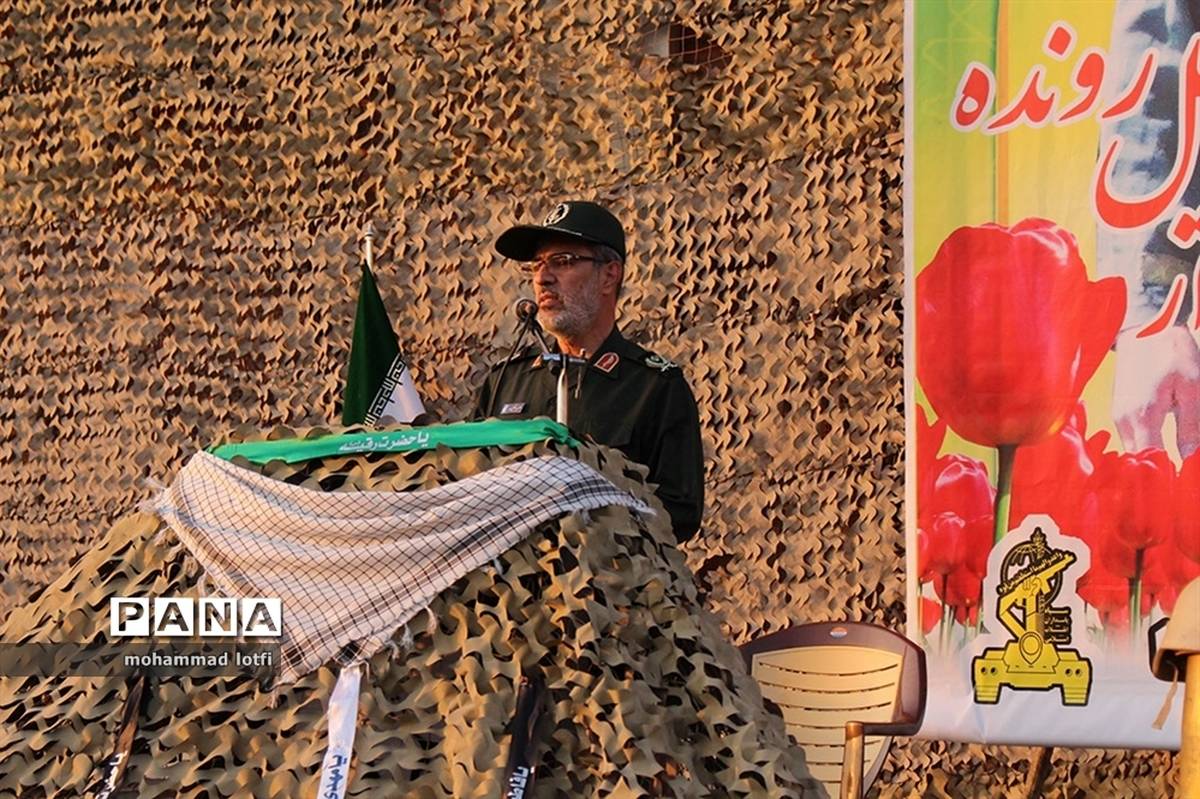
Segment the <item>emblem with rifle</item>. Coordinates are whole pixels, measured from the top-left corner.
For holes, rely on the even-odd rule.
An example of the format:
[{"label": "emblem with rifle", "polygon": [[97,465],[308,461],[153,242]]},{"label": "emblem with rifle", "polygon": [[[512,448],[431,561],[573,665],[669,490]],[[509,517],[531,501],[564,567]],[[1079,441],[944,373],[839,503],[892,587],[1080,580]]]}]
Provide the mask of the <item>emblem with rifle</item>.
[{"label": "emblem with rifle", "polygon": [[977,704],[997,704],[1002,686],[1017,690],[1047,690],[1061,688],[1063,705],[1086,705],[1093,677],[1091,662],[1071,647],[1071,608],[1052,605],[1062,589],[1064,571],[1077,561],[1076,555],[1068,550],[1051,548],[1041,527],[1037,527],[1028,541],[1017,544],[1003,558],[997,588],[996,617],[1013,637],[1004,647],[989,647],[972,660],[972,682]]}]

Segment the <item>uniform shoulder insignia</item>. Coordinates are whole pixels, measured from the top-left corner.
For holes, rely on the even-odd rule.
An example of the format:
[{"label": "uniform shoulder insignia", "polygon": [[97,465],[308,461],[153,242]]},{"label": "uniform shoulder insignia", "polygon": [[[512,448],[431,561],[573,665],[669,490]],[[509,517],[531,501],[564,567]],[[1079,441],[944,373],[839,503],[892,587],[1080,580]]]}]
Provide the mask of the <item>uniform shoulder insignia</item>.
[{"label": "uniform shoulder insignia", "polygon": [[678,364],[656,354],[648,354],[644,360],[646,366],[657,369],[661,372],[665,372],[670,369],[674,368],[679,369]]}]

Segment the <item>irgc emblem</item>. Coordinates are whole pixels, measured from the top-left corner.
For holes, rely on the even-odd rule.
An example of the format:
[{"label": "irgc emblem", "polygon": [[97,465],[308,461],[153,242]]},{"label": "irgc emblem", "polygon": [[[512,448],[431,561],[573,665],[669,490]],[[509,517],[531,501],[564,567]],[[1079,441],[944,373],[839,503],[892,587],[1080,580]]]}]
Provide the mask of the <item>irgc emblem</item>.
[{"label": "irgc emblem", "polygon": [[560,203],[548,214],[543,223],[545,225],[553,225],[563,220],[569,211],[569,207],[567,203]]},{"label": "irgc emblem", "polygon": [[[994,705],[1000,702],[1001,689],[1047,691],[1060,688],[1062,705],[1087,705],[1093,680],[1092,662],[1072,645],[1076,637],[1083,638],[1082,608],[1075,587],[1077,575],[1086,572],[1088,566],[1072,548],[1078,546],[1058,533],[1049,516],[1029,516],[1021,529],[1010,534],[990,557],[983,595],[995,598],[994,617],[1004,629],[988,642],[1001,644],[987,647],[972,659],[972,680],[976,703]],[[1033,525],[1032,536],[1026,531]]]}]

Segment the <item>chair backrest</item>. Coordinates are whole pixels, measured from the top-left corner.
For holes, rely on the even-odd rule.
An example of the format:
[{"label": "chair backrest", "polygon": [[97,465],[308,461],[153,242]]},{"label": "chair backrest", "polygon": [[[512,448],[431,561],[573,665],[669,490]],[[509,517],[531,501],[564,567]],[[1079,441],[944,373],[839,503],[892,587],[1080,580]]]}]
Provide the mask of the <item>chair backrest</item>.
[{"label": "chair backrest", "polygon": [[804,749],[811,774],[825,784],[831,796],[838,796],[841,782],[846,722],[862,722],[865,731],[863,789],[871,784],[882,765],[893,735],[915,735],[923,717],[926,696],[924,652],[907,638],[879,626],[853,622],[803,624],[754,640],[740,647],[748,667],[760,685],[764,699],[780,708],[789,736]]}]

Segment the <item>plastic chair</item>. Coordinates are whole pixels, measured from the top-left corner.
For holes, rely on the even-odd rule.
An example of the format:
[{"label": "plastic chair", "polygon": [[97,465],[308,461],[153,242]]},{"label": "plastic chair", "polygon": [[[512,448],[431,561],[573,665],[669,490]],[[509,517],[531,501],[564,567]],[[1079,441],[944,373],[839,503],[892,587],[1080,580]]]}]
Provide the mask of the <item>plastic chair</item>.
[{"label": "plastic chair", "polygon": [[749,669],[760,685],[764,698],[779,708],[790,737],[804,749],[811,774],[825,784],[830,796],[839,795],[844,799],[859,799],[880,770],[893,736],[915,734],[922,723],[926,699],[926,664],[923,650],[903,636],[876,625],[852,622],[802,624],[752,641],[740,647]]}]

